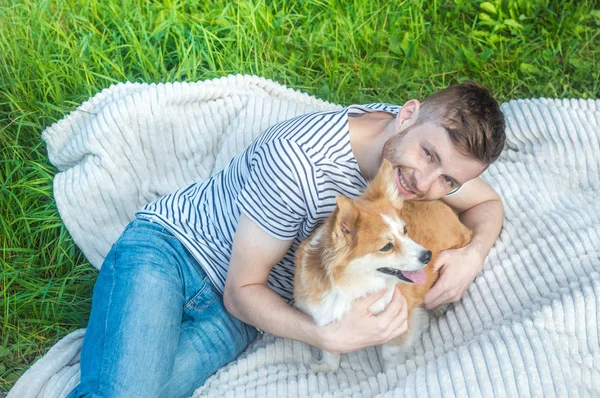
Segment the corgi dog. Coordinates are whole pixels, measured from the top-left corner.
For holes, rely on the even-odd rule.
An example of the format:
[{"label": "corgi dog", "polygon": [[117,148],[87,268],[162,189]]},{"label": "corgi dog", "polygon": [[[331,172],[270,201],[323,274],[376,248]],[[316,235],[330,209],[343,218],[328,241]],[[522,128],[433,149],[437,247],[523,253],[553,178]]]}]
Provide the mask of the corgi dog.
[{"label": "corgi dog", "polygon": [[[384,160],[376,176],[368,185],[364,193],[354,200],[341,196],[336,197],[336,208],[321,226],[316,229],[299,247],[296,253],[296,267],[294,283],[294,306],[313,318],[317,325],[323,326],[338,320],[350,310],[353,301],[368,294],[386,289],[384,296],[368,308],[374,315],[384,310],[391,300],[396,284],[406,300],[408,307],[408,328],[405,333],[381,347],[381,356],[384,370],[405,361],[405,355],[428,323],[428,315],[422,304],[425,296],[439,276],[433,267],[441,250],[464,247],[471,241],[471,231],[461,223],[452,209],[440,201],[404,201],[398,191],[396,183],[397,174],[390,161]],[[321,361],[311,363],[311,369],[316,372],[329,372],[339,369],[340,356],[323,350]]]}]

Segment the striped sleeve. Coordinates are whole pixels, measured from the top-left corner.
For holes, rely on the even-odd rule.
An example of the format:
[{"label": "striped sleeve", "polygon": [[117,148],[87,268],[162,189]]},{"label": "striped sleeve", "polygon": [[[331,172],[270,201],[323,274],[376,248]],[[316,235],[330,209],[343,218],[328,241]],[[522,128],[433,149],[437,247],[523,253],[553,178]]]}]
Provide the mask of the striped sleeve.
[{"label": "striped sleeve", "polygon": [[316,207],[318,195],[316,188],[315,172],[312,162],[298,144],[282,139],[276,139],[260,146],[251,157],[249,175],[237,198],[237,202],[241,211],[273,237],[284,240],[294,239],[307,215],[307,210]]}]

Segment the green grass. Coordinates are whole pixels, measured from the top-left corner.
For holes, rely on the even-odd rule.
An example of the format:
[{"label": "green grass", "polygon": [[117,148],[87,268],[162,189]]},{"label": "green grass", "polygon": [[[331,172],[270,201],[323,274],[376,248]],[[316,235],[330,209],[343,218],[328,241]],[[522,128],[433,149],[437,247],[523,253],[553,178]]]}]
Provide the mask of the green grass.
[{"label": "green grass", "polygon": [[85,0],[0,0],[0,327],[0,389],[8,390],[23,371],[61,337],[87,323],[96,273],[77,248],[60,220],[52,195],[52,179],[57,170],[48,162],[40,135],[44,128],[102,89],[121,81],[150,82],[195,81],[237,73],[261,75],[333,102],[345,104],[378,101],[400,103],[411,98],[420,98],[453,82],[472,78],[491,88],[501,101],[519,98],[542,97],[598,98],[600,93],[600,5],[595,1],[500,0],[488,2],[460,0],[444,1],[411,0],[380,2],[370,0],[338,1],[315,0],[267,2],[255,1],[165,1],[161,4],[143,1]]}]

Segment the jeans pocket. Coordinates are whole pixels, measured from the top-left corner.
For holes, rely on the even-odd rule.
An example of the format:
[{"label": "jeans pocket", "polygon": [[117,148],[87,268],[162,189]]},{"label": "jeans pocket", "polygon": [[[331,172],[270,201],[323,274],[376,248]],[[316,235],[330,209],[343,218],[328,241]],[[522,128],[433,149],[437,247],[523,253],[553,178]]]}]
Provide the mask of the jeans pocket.
[{"label": "jeans pocket", "polygon": [[211,283],[207,276],[202,280],[202,285],[198,292],[186,303],[185,308],[190,310],[201,311],[206,309],[210,306],[219,298],[218,294],[214,291],[210,285]]}]

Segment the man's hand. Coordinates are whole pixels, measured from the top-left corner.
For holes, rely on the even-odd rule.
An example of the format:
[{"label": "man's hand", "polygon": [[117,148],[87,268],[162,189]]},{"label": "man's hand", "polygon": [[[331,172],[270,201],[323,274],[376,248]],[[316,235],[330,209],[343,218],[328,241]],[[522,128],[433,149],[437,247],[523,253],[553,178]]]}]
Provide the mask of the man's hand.
[{"label": "man's hand", "polygon": [[461,299],[464,293],[468,288],[482,268],[484,260],[476,249],[474,250],[468,245],[462,248],[447,250],[441,252],[434,266],[434,270],[439,270],[440,274],[439,278],[432,288],[425,297],[424,304],[427,309],[432,309],[440,305],[455,302]]},{"label": "man's hand", "polygon": [[320,331],[322,344],[319,345],[327,351],[333,353],[344,353],[356,351],[367,347],[382,344],[406,332],[407,328],[407,303],[400,291],[396,287],[391,301],[383,312],[373,315],[368,308],[385,294],[385,290],[371,294],[355,301],[350,310],[337,322],[321,327]]},{"label": "man's hand", "polygon": [[443,198],[444,202],[454,209],[459,215],[461,222],[473,232],[471,244],[459,249],[442,251],[434,267],[440,271],[440,278],[426,296],[424,303],[426,308],[432,309],[442,304],[458,301],[481,270],[485,259],[499,235],[502,227],[504,210],[502,202],[498,194],[486,183],[479,177],[468,182],[457,194]]},{"label": "man's hand", "polygon": [[349,312],[337,322],[326,326],[318,326],[311,317],[287,304],[279,295],[267,286],[269,271],[284,256],[291,244],[292,240],[284,241],[272,237],[242,213],[234,239],[233,249],[225,286],[224,299],[225,306],[232,315],[245,322],[278,336],[301,341],[324,349],[332,353],[350,352],[385,342],[405,332],[407,328],[407,303],[397,287],[390,303],[385,310],[377,315],[371,314],[368,308],[385,294],[385,290],[354,301]]}]

